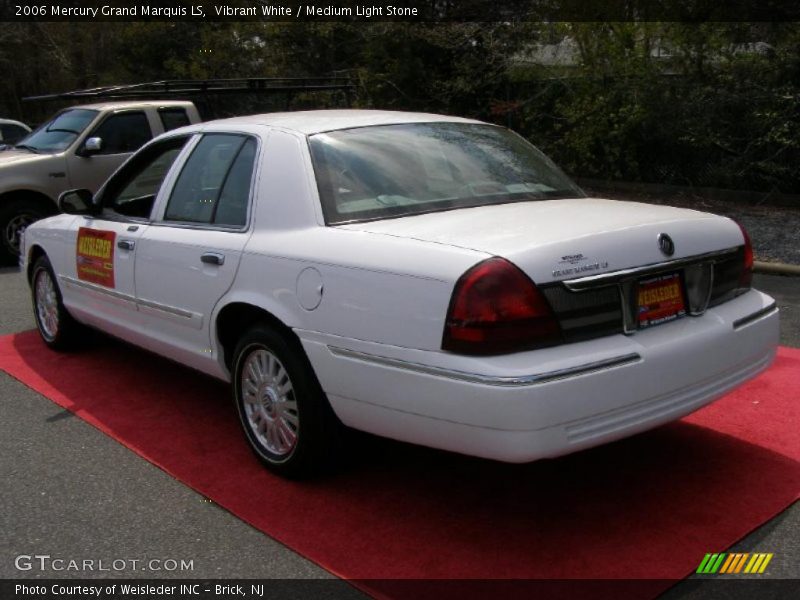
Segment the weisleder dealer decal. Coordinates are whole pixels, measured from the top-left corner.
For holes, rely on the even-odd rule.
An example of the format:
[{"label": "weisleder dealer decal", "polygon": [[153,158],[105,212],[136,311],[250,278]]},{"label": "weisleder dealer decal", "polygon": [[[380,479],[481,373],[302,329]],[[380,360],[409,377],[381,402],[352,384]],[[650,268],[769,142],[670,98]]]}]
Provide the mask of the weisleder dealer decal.
[{"label": "weisleder dealer decal", "polygon": [[114,260],[115,232],[81,227],[78,232],[76,251],[77,274],[79,279],[108,287],[115,288],[114,273]]}]

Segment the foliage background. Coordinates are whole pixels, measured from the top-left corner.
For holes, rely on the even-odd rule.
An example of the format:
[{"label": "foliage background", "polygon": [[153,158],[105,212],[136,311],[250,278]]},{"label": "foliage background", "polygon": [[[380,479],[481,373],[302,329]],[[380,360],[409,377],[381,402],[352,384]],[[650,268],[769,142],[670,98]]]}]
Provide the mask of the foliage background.
[{"label": "foliage background", "polygon": [[[103,85],[177,78],[348,75],[358,84],[351,104],[361,107],[430,111],[470,116],[507,125],[526,136],[575,176],[800,194],[800,108],[800,25],[792,23],[331,23],[111,23],[6,23],[0,32],[0,115],[37,123],[65,103],[22,104],[24,96]],[[341,105],[342,99],[323,95],[210,99],[202,105],[207,118],[282,109]],[[566,50],[553,61],[552,50]]]}]

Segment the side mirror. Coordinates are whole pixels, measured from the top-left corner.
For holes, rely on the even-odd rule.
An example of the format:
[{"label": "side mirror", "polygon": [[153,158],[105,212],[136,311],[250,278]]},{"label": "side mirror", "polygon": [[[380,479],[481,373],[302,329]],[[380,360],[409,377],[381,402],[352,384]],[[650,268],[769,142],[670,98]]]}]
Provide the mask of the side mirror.
[{"label": "side mirror", "polygon": [[102,149],[103,144],[102,142],[102,138],[98,137],[89,137],[84,143],[81,149],[79,154],[82,156],[90,156],[99,153]]},{"label": "side mirror", "polygon": [[61,211],[68,214],[81,215],[94,215],[99,214],[100,210],[93,200],[93,195],[88,189],[75,189],[63,192],[59,197],[58,201],[58,205]]}]

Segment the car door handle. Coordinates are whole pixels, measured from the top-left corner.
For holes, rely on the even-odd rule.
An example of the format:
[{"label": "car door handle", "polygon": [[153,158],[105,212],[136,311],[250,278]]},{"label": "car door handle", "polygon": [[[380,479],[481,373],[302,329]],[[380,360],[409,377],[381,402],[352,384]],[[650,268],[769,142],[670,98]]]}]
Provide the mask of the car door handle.
[{"label": "car door handle", "polygon": [[135,246],[135,242],[132,240],[122,239],[117,241],[117,247],[124,250],[132,251]]},{"label": "car door handle", "polygon": [[207,252],[201,255],[201,262],[208,264],[212,264],[220,266],[224,264],[225,257],[223,254],[212,252]]}]

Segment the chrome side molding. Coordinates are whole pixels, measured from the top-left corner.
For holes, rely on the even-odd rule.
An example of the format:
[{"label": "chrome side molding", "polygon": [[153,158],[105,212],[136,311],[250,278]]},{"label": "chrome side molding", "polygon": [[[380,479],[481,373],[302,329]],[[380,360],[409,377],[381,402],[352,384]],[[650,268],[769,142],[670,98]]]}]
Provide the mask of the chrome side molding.
[{"label": "chrome side molding", "polygon": [[135,304],[137,303],[136,298],[132,295],[123,293],[110,288],[64,275],[58,275],[59,279],[69,285],[91,290],[114,298]]},{"label": "chrome side molding", "polygon": [[104,286],[63,275],[59,275],[59,279],[69,285],[83,288],[134,304],[138,307],[145,307],[188,319],[199,318],[200,315],[183,309],[142,299],[138,299],[132,295],[123,293]]},{"label": "chrome side molding", "polygon": [[641,356],[637,353],[632,353],[575,366],[569,368],[528,375],[509,377],[484,375],[422,364],[393,358],[375,355],[334,346],[328,346],[329,351],[336,356],[396,368],[427,375],[437,376],[469,383],[506,387],[515,387],[536,385],[556,380],[564,379],[634,363],[641,360]]}]

